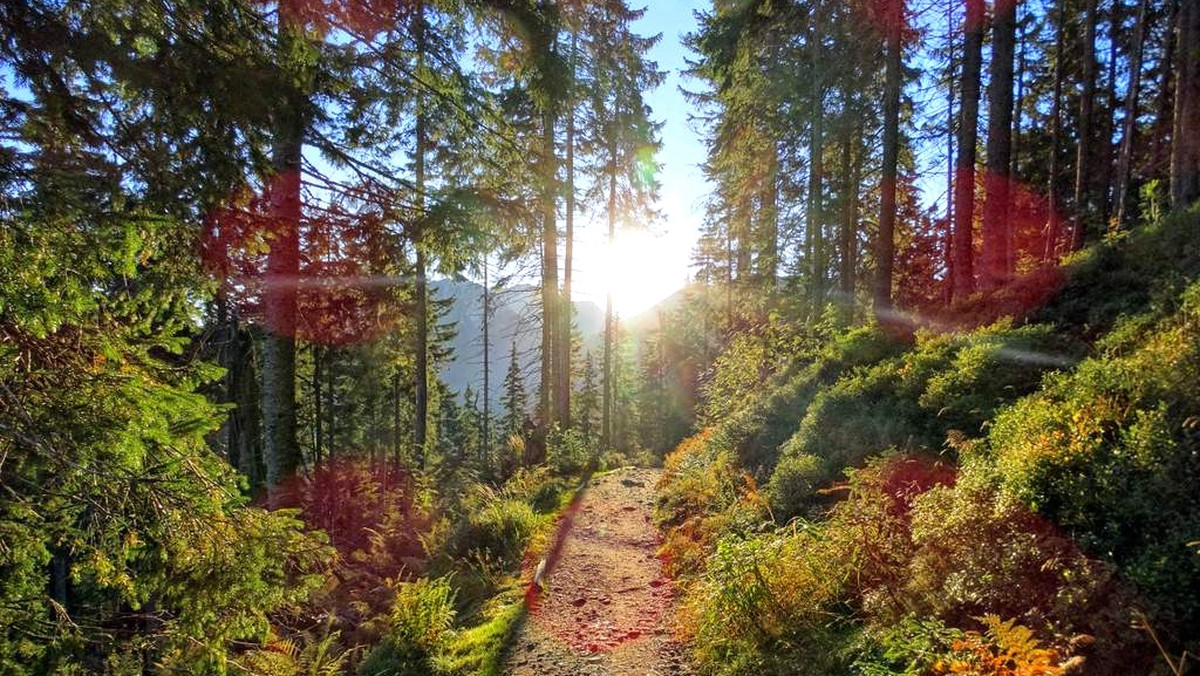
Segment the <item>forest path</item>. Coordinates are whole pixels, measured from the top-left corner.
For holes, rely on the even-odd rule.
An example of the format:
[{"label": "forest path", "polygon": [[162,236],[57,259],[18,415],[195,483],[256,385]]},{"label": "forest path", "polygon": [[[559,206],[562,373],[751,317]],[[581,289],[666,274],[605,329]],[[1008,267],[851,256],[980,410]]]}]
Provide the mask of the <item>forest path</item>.
[{"label": "forest path", "polygon": [[530,593],[529,612],[510,649],[504,673],[510,676],[655,676],[688,673],[679,645],[672,638],[674,593],[657,556],[658,534],[651,520],[658,470],[626,468],[596,477],[563,521],[558,540],[559,550],[551,554],[541,593]]}]

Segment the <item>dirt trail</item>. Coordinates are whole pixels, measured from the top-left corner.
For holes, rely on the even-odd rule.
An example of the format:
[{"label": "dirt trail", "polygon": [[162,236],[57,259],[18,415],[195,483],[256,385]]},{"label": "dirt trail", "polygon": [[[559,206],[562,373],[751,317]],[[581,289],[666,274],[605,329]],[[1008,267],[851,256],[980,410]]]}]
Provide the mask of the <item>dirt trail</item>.
[{"label": "dirt trail", "polygon": [[656,676],[688,673],[678,645],[671,638],[673,591],[656,554],[658,535],[650,519],[658,471],[627,468],[595,478],[568,518],[557,559],[548,566],[541,594],[531,594],[530,611],[510,650],[505,671],[509,676]]}]

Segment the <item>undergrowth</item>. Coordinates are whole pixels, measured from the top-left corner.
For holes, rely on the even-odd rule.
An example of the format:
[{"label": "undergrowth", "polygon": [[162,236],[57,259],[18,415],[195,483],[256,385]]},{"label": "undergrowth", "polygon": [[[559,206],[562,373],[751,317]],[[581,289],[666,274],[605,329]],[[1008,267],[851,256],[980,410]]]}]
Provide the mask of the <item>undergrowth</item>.
[{"label": "undergrowth", "polygon": [[714,393],[731,400],[706,405],[705,427],[667,457],[655,516],[665,533],[662,553],[684,596],[679,626],[704,674],[1087,674],[1178,673],[1162,656],[1200,648],[1200,553],[1200,292],[1200,219],[1195,209],[1104,242],[1072,257],[1062,268],[1038,270],[999,293],[954,307],[958,326],[982,320],[982,327],[918,332],[908,340],[873,326],[846,331],[821,346],[794,350],[795,358],[763,382],[719,371],[748,361],[730,353],[717,361]]}]

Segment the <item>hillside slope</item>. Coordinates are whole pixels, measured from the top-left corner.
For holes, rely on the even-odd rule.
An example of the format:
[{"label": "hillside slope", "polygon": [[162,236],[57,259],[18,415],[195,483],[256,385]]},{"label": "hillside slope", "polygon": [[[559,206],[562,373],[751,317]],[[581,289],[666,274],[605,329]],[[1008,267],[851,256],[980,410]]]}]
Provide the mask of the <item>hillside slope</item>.
[{"label": "hillside slope", "polygon": [[1080,252],[1059,269],[1034,272],[999,294],[954,308],[958,324],[985,319],[982,328],[917,332],[910,340],[871,326],[846,332],[790,366],[671,454],[659,490],[658,521],[666,531],[665,555],[685,595],[684,631],[703,670],[723,674],[940,674],[1157,673],[1166,666],[1146,626],[1172,655],[1200,648],[1200,553],[1200,281],[1200,214],[1194,209]]}]

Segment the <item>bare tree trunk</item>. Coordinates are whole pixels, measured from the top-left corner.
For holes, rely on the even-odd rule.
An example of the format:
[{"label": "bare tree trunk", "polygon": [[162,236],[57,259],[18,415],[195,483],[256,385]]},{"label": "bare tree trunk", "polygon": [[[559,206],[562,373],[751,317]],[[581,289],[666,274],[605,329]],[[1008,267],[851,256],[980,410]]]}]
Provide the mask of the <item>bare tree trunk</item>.
[{"label": "bare tree trunk", "polygon": [[558,412],[556,417],[565,429],[571,426],[570,406],[571,390],[571,349],[573,306],[571,297],[572,291],[573,238],[575,204],[574,161],[574,150],[576,126],[574,89],[577,43],[577,35],[573,31],[571,45],[569,87],[567,101],[566,142],[565,253],[563,275],[563,290],[560,308],[561,312],[559,334],[559,361],[557,375]]},{"label": "bare tree trunk", "polygon": [[[414,234],[413,243],[416,251],[415,294],[416,333],[414,387],[415,398],[414,435],[415,464],[419,468],[424,468],[427,442],[428,413],[428,336],[429,328],[427,266],[423,229],[423,225],[418,225]],[[426,180],[426,154],[428,150],[427,123],[422,96],[418,94],[415,131],[414,172],[418,218],[424,220]],[[425,32],[424,1],[418,0],[415,21],[415,37],[419,71],[423,70],[426,47],[425,42]]]},{"label": "bare tree trunk", "polygon": [[819,308],[823,302],[825,272],[823,262],[823,183],[824,179],[823,152],[823,131],[825,90],[821,73],[822,48],[821,6],[819,0],[814,9],[812,29],[809,36],[810,61],[813,66],[810,73],[811,81],[811,96],[809,148],[808,204],[806,211],[806,234],[810,242],[809,281],[810,301],[814,308]]},{"label": "bare tree trunk", "polygon": [[895,243],[894,238],[897,213],[896,203],[899,147],[899,121],[902,68],[901,42],[905,11],[904,0],[889,0],[886,21],[886,44],[883,113],[883,155],[881,189],[881,210],[875,250],[876,271],[873,298],[876,317],[888,321],[892,305],[892,292]]},{"label": "bare tree trunk", "polygon": [[[611,448],[614,441],[613,411],[613,397],[615,392],[613,381],[614,321],[612,291],[606,293],[606,303],[603,368],[602,421],[601,430],[603,448]],[[608,244],[611,249],[615,240],[617,187],[617,160],[616,139],[610,135],[608,142],[609,160],[608,211]]]},{"label": "bare tree trunk", "polygon": [[1097,132],[1102,140],[1098,146],[1103,152],[1102,158],[1097,162],[1098,172],[1096,181],[1097,201],[1100,207],[1097,215],[1098,221],[1109,220],[1107,227],[1111,227],[1112,218],[1115,214],[1117,173],[1116,168],[1119,161],[1119,143],[1113,140],[1117,128],[1116,119],[1117,111],[1121,104],[1118,86],[1117,65],[1121,40],[1115,36],[1124,35],[1124,13],[1123,0],[1113,0],[1110,5],[1109,20],[1109,31],[1106,88],[1108,111],[1097,116]]},{"label": "bare tree trunk", "polygon": [[260,404],[262,397],[258,360],[256,356],[256,341],[250,333],[238,329],[234,332],[238,343],[238,371],[240,375],[235,382],[238,407],[234,413],[232,429],[234,436],[233,443],[237,446],[238,471],[247,478],[249,495],[257,495],[264,485],[264,472],[262,454],[263,436],[261,426],[262,418]]},{"label": "bare tree trunk", "polygon": [[985,177],[985,197],[982,234],[983,238],[983,266],[981,282],[985,289],[994,289],[1006,283],[1011,275],[1009,246],[1011,237],[1009,219],[1011,195],[1010,175],[1013,105],[1013,68],[1016,3],[998,2],[993,21],[993,39],[988,100],[987,173]]},{"label": "bare tree trunk", "polygon": [[1083,88],[1080,99],[1079,140],[1076,158],[1074,200],[1075,213],[1072,235],[1072,250],[1078,250],[1084,245],[1093,211],[1092,161],[1094,154],[1092,147],[1094,142],[1094,122],[1093,117],[1096,83],[1095,40],[1097,17],[1097,0],[1085,0],[1083,51]]},{"label": "bare tree trunk", "polygon": [[761,236],[765,246],[759,261],[759,274],[770,288],[774,290],[778,271],[778,244],[779,222],[778,200],[779,154],[777,146],[773,138],[768,149],[766,175],[760,199]]},{"label": "bare tree trunk", "polygon": [[1170,179],[1172,204],[1174,208],[1185,208],[1200,198],[1200,3],[1196,0],[1183,0],[1178,11],[1177,28],[1177,58],[1174,120],[1173,129]]},{"label": "bare tree trunk", "polygon": [[847,129],[842,139],[842,186],[843,210],[839,241],[839,299],[842,310],[843,322],[847,325],[853,324],[855,308],[856,234],[858,227],[858,207],[861,166],[861,152],[855,154],[854,145],[859,131]]},{"label": "bare tree trunk", "polygon": [[1158,95],[1155,106],[1154,143],[1152,155],[1155,159],[1150,169],[1152,175],[1164,174],[1169,176],[1171,149],[1170,140],[1173,132],[1174,118],[1174,102],[1176,35],[1180,0],[1167,0],[1163,9],[1167,28],[1164,32],[1160,73],[1158,85]]},{"label": "bare tree trunk", "polygon": [[979,104],[981,87],[982,51],[985,11],[984,0],[967,0],[964,28],[965,33],[961,92],[962,103],[959,116],[956,167],[954,226],[952,236],[953,260],[953,299],[958,300],[969,296],[974,290],[974,231],[975,195]]},{"label": "bare tree trunk", "polygon": [[322,390],[323,382],[323,348],[315,343],[312,348],[313,369],[312,392],[314,411],[313,444],[313,452],[314,468],[322,462],[323,456],[323,394]]},{"label": "bare tree trunk", "polygon": [[[1009,176],[1015,178],[1021,175],[1020,166],[1020,157],[1023,121],[1023,109],[1025,96],[1026,44],[1024,37],[1021,18],[1018,4],[1014,18],[1017,31],[1015,36],[1017,59],[1017,64],[1014,77],[1016,92],[1013,110],[1012,140],[1011,144]],[[1009,246],[1010,255],[1014,252]]]},{"label": "bare tree trunk", "polygon": [[1148,18],[1149,0],[1140,0],[1138,10],[1131,49],[1129,64],[1130,71],[1124,106],[1125,110],[1118,168],[1116,195],[1117,205],[1115,219],[1115,224],[1119,229],[1127,224],[1134,138],[1137,130],[1138,105],[1144,49],[1143,45]]},{"label": "bare tree trunk", "polygon": [[[305,127],[302,94],[293,91],[291,104],[279,111],[273,151],[273,177],[270,195],[270,209],[275,230],[267,260],[267,287],[265,292],[264,314],[268,333],[264,341],[262,387],[265,465],[269,504],[273,507],[287,506],[293,501],[284,486],[294,475],[301,462],[297,438],[295,377],[297,312],[297,286],[299,275],[301,200],[301,161]],[[279,9],[279,34],[282,55],[288,54],[290,44],[304,39],[293,10],[285,3]]]},{"label": "bare tree trunk", "polygon": [[946,271],[945,282],[943,288],[943,303],[948,305],[952,302],[954,290],[954,238],[955,140],[955,114],[956,92],[955,84],[956,62],[955,46],[957,29],[953,20],[956,3],[950,2],[947,6],[946,22],[947,38],[947,65],[946,78],[947,82],[946,143],[947,147],[946,166],[946,227],[944,236],[943,262]]},{"label": "bare tree trunk", "polygon": [[488,262],[488,256],[485,252],[483,266],[482,322],[483,344],[483,408],[481,465],[486,469],[491,447],[490,442],[490,303],[490,286]]},{"label": "bare tree trunk", "polygon": [[555,337],[558,320],[558,300],[559,296],[557,262],[556,192],[555,116],[548,106],[543,115],[542,170],[542,307],[542,352],[540,382],[540,411],[543,430],[549,430],[555,421],[554,397],[552,393],[556,386],[554,375],[557,351]]},{"label": "bare tree trunk", "polygon": [[1062,210],[1060,178],[1060,154],[1062,130],[1062,107],[1064,76],[1066,6],[1060,3],[1056,16],[1054,65],[1048,179],[1048,214],[1046,228],[1046,237],[1043,260],[1048,263],[1056,260],[1058,244],[1062,232],[1061,219]]}]

